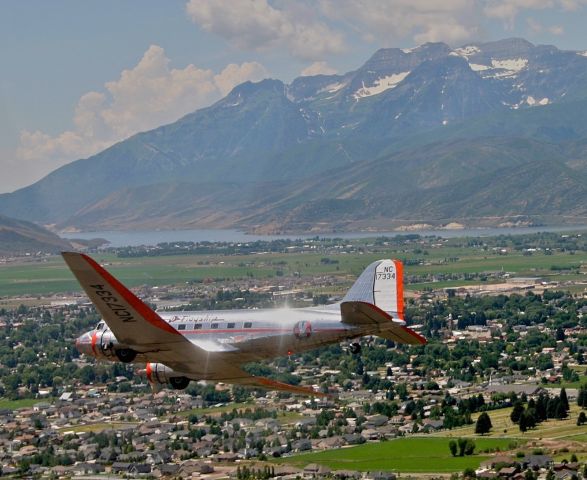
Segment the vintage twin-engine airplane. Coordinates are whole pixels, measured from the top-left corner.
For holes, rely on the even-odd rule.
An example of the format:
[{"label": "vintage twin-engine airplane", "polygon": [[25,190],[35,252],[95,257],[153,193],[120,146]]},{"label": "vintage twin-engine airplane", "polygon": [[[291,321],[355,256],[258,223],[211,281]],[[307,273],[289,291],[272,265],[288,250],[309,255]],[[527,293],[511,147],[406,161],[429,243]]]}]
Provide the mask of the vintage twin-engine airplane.
[{"label": "vintage twin-engine airplane", "polygon": [[[375,335],[400,343],[417,345],[426,343],[426,339],[404,325],[403,266],[399,260],[382,260],[374,262],[367,267],[340,303],[322,307],[291,309],[236,310],[160,313],[155,312],[91,258],[81,253],[67,252],[62,254],[69,267],[103,318],[94,330],[85,333],[76,340],[76,347],[80,352],[102,360],[146,363],[144,372],[152,384],[169,384],[176,389],[185,389],[191,380],[206,380],[262,387],[267,389],[314,395],[321,395],[312,389],[279,382],[268,378],[250,375],[241,368],[242,364],[306,351],[325,345],[358,338],[367,335]],[[355,341],[349,347],[354,354],[360,352],[360,344]]]}]

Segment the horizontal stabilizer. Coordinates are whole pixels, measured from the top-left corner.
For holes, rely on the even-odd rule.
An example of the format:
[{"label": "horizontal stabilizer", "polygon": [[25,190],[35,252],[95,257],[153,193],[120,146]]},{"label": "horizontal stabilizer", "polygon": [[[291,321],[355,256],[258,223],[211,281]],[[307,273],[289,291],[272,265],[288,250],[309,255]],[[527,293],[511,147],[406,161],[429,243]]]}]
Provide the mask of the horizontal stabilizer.
[{"label": "horizontal stabilizer", "polygon": [[342,322],[363,328],[369,334],[392,340],[398,343],[414,345],[422,345],[427,343],[426,339],[406,326],[404,321],[394,321],[390,315],[374,305],[369,303],[357,301],[348,301],[341,304]]}]

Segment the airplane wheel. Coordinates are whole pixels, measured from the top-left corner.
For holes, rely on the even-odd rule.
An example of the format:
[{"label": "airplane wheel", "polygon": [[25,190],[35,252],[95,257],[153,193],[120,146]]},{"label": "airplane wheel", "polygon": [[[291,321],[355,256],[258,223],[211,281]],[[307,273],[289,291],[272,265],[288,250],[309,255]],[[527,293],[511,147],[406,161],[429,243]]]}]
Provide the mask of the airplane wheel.
[{"label": "airplane wheel", "polygon": [[126,348],[124,349],[120,349],[115,352],[117,357],[121,362],[126,363],[130,363],[134,361],[137,355],[137,352],[131,349]]},{"label": "airplane wheel", "polygon": [[361,347],[360,343],[354,342],[349,345],[349,351],[353,354],[360,354],[361,352]]},{"label": "airplane wheel", "polygon": [[169,381],[173,389],[178,390],[184,390],[189,385],[190,381],[191,380],[186,377],[183,376],[179,377],[170,377]]}]

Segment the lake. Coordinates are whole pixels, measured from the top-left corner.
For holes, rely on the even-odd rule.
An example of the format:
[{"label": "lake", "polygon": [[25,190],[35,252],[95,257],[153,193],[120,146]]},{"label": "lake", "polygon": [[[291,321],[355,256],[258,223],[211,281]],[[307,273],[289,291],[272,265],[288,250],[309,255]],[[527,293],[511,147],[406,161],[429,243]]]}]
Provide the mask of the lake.
[{"label": "lake", "polygon": [[197,242],[207,241],[214,242],[232,242],[243,243],[260,240],[269,241],[279,239],[304,239],[313,238],[317,236],[323,238],[338,238],[349,239],[416,234],[423,236],[438,236],[443,238],[495,236],[500,235],[516,235],[541,232],[559,232],[582,231],[587,230],[587,225],[578,225],[574,226],[528,227],[506,228],[490,228],[441,230],[422,230],[411,232],[349,232],[317,234],[269,235],[262,235],[248,234],[238,230],[218,229],[170,230],[138,231],[104,231],[69,233],[61,233],[61,237],[68,239],[84,239],[103,238],[109,241],[111,247],[150,245],[166,242],[188,241]]}]

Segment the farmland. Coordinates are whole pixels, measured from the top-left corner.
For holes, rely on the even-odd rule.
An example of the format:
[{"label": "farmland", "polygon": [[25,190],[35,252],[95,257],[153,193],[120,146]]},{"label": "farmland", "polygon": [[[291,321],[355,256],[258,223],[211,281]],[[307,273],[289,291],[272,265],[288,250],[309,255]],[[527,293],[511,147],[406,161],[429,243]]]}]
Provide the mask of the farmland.
[{"label": "farmland", "polygon": [[[461,471],[467,468],[477,468],[481,462],[487,459],[490,455],[478,454],[460,457],[451,455],[448,446],[449,439],[442,437],[419,437],[415,438],[404,438],[385,442],[371,443],[355,447],[331,450],[315,453],[298,455],[277,460],[299,466],[315,463],[325,465],[333,469],[351,469],[361,471],[386,470],[392,470],[400,472],[428,472],[435,473]],[[475,440],[477,451],[491,451],[508,450],[514,448],[524,442],[505,438],[482,438]]]},{"label": "farmland", "polygon": [[[587,261],[587,254],[582,243],[567,247],[567,238],[557,234],[546,234],[546,240],[537,234],[524,236],[487,239],[456,239],[420,238],[416,236],[374,240],[322,240],[293,242],[291,246],[278,251],[274,248],[252,252],[225,254],[226,248],[218,248],[218,253],[191,253],[155,255],[118,256],[116,250],[93,254],[94,258],[104,265],[129,286],[148,285],[152,286],[175,285],[204,281],[213,282],[240,281],[254,279],[262,281],[276,278],[331,276],[339,280],[339,284],[326,293],[341,293],[370,262],[380,258],[392,257],[404,260],[407,288],[413,290],[493,283],[499,281],[500,273],[506,273],[510,276],[539,276],[554,282],[567,282],[566,289],[582,289],[585,276],[583,266]],[[32,257],[0,264],[0,296],[41,295],[78,291],[77,283],[59,256],[37,258]],[[533,248],[541,243],[552,247]]]}]

